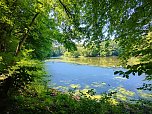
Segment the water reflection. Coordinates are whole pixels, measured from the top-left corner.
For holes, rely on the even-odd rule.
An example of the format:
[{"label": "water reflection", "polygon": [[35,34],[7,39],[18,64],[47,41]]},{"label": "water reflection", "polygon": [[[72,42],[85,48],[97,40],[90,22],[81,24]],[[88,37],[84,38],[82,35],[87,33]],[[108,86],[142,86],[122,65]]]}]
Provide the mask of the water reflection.
[{"label": "water reflection", "polygon": [[84,64],[96,66],[109,67],[116,67],[120,66],[120,59],[119,61],[118,57],[114,56],[110,57],[86,57],[72,58],[65,58],[67,57],[58,58],[50,59],[50,61],[57,61],[68,62],[80,64]]}]

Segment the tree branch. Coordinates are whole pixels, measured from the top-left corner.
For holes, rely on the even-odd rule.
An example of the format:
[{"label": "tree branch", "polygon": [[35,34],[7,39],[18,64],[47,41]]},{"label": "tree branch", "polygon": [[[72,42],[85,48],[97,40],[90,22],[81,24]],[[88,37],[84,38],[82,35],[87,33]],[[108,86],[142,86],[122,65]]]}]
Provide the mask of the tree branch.
[{"label": "tree branch", "polygon": [[29,31],[30,33],[30,28],[33,24],[37,16],[38,16],[39,12],[35,14],[30,24],[29,23],[29,27],[28,27],[26,32],[24,33],[23,37],[19,43],[16,49],[15,56],[19,56],[18,55],[24,43],[28,36]]},{"label": "tree branch", "polygon": [[60,4],[62,5],[65,10],[65,11],[69,18],[71,18],[71,14],[68,8],[65,6],[61,0],[59,0]]}]

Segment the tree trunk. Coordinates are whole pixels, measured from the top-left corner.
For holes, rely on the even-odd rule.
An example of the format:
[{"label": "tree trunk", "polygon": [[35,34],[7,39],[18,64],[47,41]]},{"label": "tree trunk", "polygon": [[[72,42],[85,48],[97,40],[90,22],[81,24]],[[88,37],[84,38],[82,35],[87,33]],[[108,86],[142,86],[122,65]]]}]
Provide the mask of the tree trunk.
[{"label": "tree trunk", "polygon": [[[7,97],[8,92],[11,87],[12,85],[13,87],[14,78],[10,77],[8,77],[1,83],[0,84],[0,97]],[[23,37],[19,43],[16,49],[15,56],[17,57],[20,51],[28,36],[29,31],[30,33],[30,28],[33,24],[35,20],[39,13],[36,13],[33,18],[30,24],[29,25],[27,32],[23,35]],[[15,62],[15,61],[13,61],[12,63],[14,66]]]},{"label": "tree trunk", "polygon": [[28,36],[29,31],[30,33],[30,28],[33,24],[35,20],[39,13],[39,12],[35,14],[28,28],[27,27],[27,31],[24,33],[23,37],[19,43],[16,49],[15,56],[19,56],[18,55],[20,51]]}]

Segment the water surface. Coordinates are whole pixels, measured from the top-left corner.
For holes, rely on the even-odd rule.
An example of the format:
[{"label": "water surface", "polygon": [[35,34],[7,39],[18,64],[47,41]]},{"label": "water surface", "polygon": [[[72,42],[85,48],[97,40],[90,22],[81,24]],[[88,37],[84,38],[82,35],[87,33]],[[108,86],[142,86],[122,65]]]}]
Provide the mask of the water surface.
[{"label": "water surface", "polygon": [[[118,75],[114,75],[114,71],[121,70],[126,70],[124,69],[119,67],[115,67],[118,65],[117,62],[114,62],[118,59],[114,58],[107,58],[109,59],[105,62],[106,57],[102,60],[102,58],[97,58],[95,61],[95,58],[85,58],[85,60],[86,61],[80,62],[80,59],[77,59],[77,63],[76,61],[75,63],[76,59],[70,61],[66,62],[62,58],[59,62],[59,59],[48,61],[46,63],[46,68],[47,72],[52,76],[50,77],[51,81],[50,86],[52,86],[55,88],[65,90],[65,91],[70,89],[75,88],[82,90],[88,88],[86,89],[90,89],[93,88],[96,92],[98,94],[105,92],[114,91],[118,91],[122,92],[122,95],[127,93],[128,91],[128,97],[130,93],[131,95],[132,93],[132,97],[136,97],[136,98],[140,96],[140,94],[144,94],[140,91],[137,91],[137,88],[142,86],[143,83],[147,81],[143,81],[145,77],[144,75],[140,76],[135,76],[131,75],[129,79],[123,78],[124,77]],[[85,64],[83,64],[83,62],[87,63]],[[103,64],[101,61],[104,61]],[[91,62],[93,63],[95,64],[91,64]],[[89,62],[85,62],[87,61],[89,61]],[[81,64],[76,64],[79,63]]]}]

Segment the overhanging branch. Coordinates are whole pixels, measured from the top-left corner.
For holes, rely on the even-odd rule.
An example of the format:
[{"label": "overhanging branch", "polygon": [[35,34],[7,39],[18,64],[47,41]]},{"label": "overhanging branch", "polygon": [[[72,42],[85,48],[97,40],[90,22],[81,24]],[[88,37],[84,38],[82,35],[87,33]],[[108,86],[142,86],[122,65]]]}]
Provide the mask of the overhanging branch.
[{"label": "overhanging branch", "polygon": [[65,6],[61,0],[59,0],[60,3],[63,7],[65,11],[69,18],[73,17],[72,16],[68,8]]},{"label": "overhanging branch", "polygon": [[30,33],[30,28],[33,24],[36,18],[39,14],[39,13],[40,12],[36,13],[32,19],[31,24],[30,22],[29,26],[23,36],[23,37],[19,43],[16,49],[15,56],[19,56],[18,55],[24,43],[28,36],[29,31]]}]

